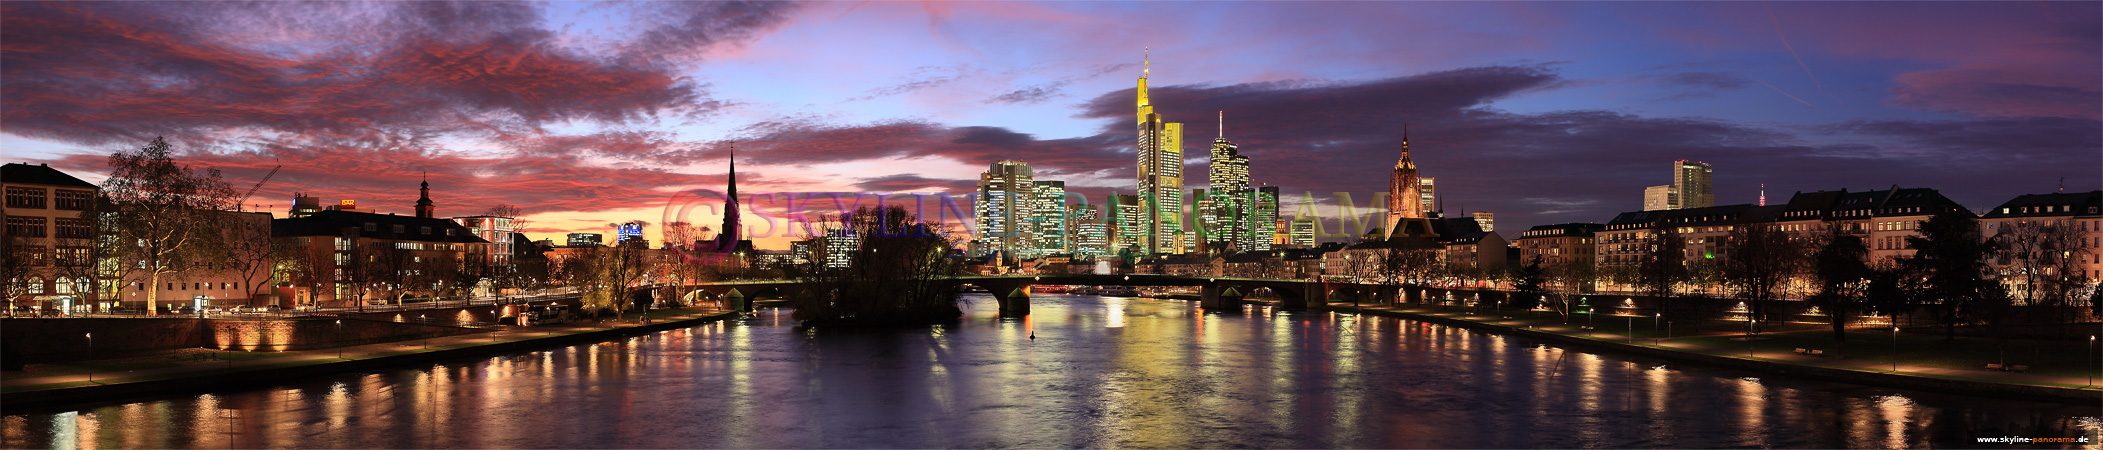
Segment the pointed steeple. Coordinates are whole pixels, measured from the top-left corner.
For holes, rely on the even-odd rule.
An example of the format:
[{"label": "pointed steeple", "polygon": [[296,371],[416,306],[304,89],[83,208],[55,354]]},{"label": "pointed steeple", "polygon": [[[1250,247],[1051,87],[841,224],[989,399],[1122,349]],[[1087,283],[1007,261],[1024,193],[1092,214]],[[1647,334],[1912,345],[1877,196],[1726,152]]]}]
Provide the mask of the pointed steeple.
[{"label": "pointed steeple", "polygon": [[415,209],[417,217],[424,218],[434,218],[435,214],[435,206],[430,197],[430,191],[427,172],[426,172],[420,188],[420,199],[416,202]]},{"label": "pointed steeple", "polygon": [[1408,140],[1406,123],[1403,123],[1403,130],[1400,157],[1396,166],[1397,168],[1401,168],[1405,166],[1413,166],[1410,159],[1410,150]]},{"label": "pointed steeple", "polygon": [[726,195],[722,227],[717,236],[714,250],[723,253],[729,253],[735,251],[741,238],[739,234],[741,230],[738,196],[736,187],[735,160],[734,142],[731,142],[729,152],[729,169],[726,185]]}]

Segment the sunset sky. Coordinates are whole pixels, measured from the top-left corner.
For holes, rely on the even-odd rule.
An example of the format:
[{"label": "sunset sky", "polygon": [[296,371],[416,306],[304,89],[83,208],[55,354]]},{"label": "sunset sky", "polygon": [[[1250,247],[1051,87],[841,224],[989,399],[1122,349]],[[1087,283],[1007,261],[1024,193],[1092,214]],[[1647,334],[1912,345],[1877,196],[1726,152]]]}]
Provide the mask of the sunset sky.
[{"label": "sunset sky", "polygon": [[283,215],[295,192],[408,215],[426,172],[441,216],[473,215],[502,202],[522,208],[536,240],[574,231],[612,233],[605,224],[635,219],[661,224],[677,190],[721,188],[730,141],[736,141],[741,192],[968,193],[989,162],[1017,158],[1093,200],[1135,190],[1133,87],[1145,49],[1151,47],[1153,99],[1166,120],[1187,123],[1189,188],[1203,188],[1204,154],[1223,110],[1227,134],[1250,158],[1253,181],[1283,188],[1289,211],[1311,191],[1322,215],[1333,215],[1334,192],[1352,192],[1360,206],[1385,189],[1405,121],[1422,175],[1436,177],[1446,212],[1493,212],[1508,239],[1531,225],[1604,221],[1640,206],[1644,186],[1665,184],[1677,158],[1713,163],[1717,204],[1753,203],[1763,182],[1771,204],[1799,191],[1928,186],[1977,211],[2023,194],[2103,188],[2103,4],[2092,2],[1653,3],[1195,2],[454,3],[409,1],[373,3],[3,3],[0,14],[0,141],[8,162],[46,163],[99,183],[109,154],[166,135],[190,165],[220,168],[244,192],[275,165],[285,165],[249,202]]}]

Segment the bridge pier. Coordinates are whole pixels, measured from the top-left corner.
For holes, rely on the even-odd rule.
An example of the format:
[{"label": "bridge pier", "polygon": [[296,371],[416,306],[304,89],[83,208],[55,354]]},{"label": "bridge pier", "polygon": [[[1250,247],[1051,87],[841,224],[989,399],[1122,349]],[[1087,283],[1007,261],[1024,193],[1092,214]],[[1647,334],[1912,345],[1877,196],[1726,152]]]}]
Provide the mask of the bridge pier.
[{"label": "bridge pier", "polygon": [[741,312],[751,312],[752,310],[749,298],[737,288],[732,288],[724,295],[726,306],[734,310]]},{"label": "bridge pier", "polygon": [[1029,292],[1029,286],[1022,286],[1014,289],[1003,295],[997,297],[999,304],[999,314],[1004,317],[1018,317],[1030,315]]},{"label": "bridge pier", "polygon": [[1244,294],[1234,287],[1215,284],[1207,284],[1201,287],[1200,308],[1227,311],[1238,311],[1242,309],[1242,301]]}]

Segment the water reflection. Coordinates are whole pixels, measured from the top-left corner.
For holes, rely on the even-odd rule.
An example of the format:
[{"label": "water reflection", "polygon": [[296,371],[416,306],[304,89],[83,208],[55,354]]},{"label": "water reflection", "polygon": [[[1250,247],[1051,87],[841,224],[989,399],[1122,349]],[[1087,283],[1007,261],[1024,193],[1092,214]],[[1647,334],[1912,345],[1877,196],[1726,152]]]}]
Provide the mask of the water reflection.
[{"label": "water reflection", "polygon": [[2097,435],[2097,409],[1907,392],[1790,380],[1574,351],[1451,327],[1359,315],[1252,308],[1225,312],[1199,311],[1188,302],[1078,296],[1040,296],[1027,319],[1000,319],[984,298],[960,326],[911,330],[810,330],[788,326],[787,311],[769,308],[756,317],[612,341],[364,374],[294,381],[281,385],[65,410],[10,412],[0,419],[0,443],[7,448],[58,448],[761,447],[1857,447],[1975,446],[1976,437]]}]

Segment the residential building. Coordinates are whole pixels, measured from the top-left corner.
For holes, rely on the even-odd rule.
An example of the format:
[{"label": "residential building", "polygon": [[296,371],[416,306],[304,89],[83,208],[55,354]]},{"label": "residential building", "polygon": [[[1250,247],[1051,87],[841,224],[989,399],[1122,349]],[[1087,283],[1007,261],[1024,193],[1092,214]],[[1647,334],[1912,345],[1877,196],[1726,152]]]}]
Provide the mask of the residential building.
[{"label": "residential building", "polygon": [[95,245],[94,221],[89,210],[99,190],[97,186],[42,164],[35,165],[11,163],[0,167],[0,186],[4,186],[5,200],[0,210],[7,223],[0,244],[10,268],[6,288],[10,310],[77,311],[108,301],[97,296],[103,281],[91,256]]},{"label": "residential building", "polygon": [[[1982,236],[1991,239],[1999,239],[2006,245],[2030,245],[2042,249],[2056,246],[2059,260],[2048,259],[2026,262],[2006,255],[1989,260],[2005,284],[2018,293],[2017,299],[2030,298],[2021,294],[2024,285],[2033,282],[2027,275],[2057,276],[2060,268],[2068,275],[2092,285],[2103,279],[2103,190],[2085,192],[2021,195],[1987,211],[1981,220]],[[2051,228],[2030,228],[2039,225]]]},{"label": "residential building", "polygon": [[1596,223],[1565,223],[1561,224],[1535,226],[1520,234],[1516,244],[1520,251],[1520,259],[1514,263],[1520,265],[1531,264],[1538,257],[1545,267],[1582,261],[1587,264],[1594,263],[1597,257],[1595,235],[1604,231],[1605,225]]}]

